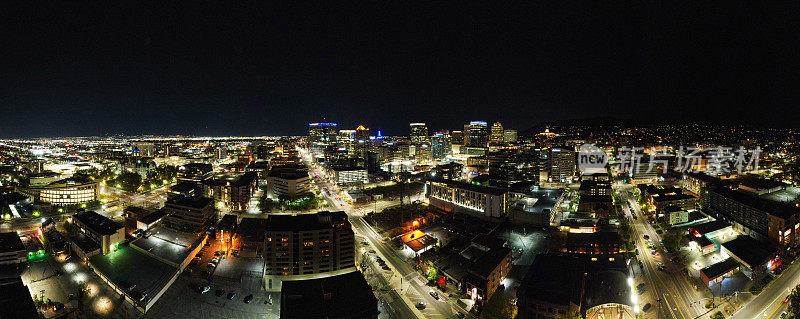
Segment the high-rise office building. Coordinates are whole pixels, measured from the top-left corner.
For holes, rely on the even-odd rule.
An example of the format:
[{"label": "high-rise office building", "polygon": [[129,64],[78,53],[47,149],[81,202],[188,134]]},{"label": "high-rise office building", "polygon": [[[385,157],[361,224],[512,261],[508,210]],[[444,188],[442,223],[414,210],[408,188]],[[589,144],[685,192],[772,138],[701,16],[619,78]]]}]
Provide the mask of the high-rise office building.
[{"label": "high-rise office building", "polygon": [[576,155],[574,149],[566,147],[554,147],[550,149],[548,159],[549,159],[550,169],[549,177],[552,182],[570,182],[575,173],[576,167]]},{"label": "high-rise office building", "polygon": [[491,127],[491,131],[490,142],[500,144],[504,143],[504,132],[503,125],[499,122],[495,122]]},{"label": "high-rise office building", "polygon": [[355,150],[354,146],[356,130],[339,130],[337,138],[337,146],[341,149],[346,150],[348,155],[352,156],[355,154]]},{"label": "high-rise office building", "polygon": [[338,123],[309,123],[308,146],[311,151],[320,152],[329,146],[335,145],[337,141],[338,129]]},{"label": "high-rise office building", "polygon": [[425,123],[410,123],[410,138],[413,144],[428,144],[428,129]]},{"label": "high-rise office building", "polygon": [[506,129],[504,132],[504,142],[507,143],[512,143],[517,141],[517,131],[515,130]]},{"label": "high-rise office building", "polygon": [[473,121],[467,126],[469,127],[468,132],[464,132],[466,138],[467,134],[469,136],[468,141],[466,145],[474,147],[486,147],[489,141],[489,128],[486,122],[482,121]]},{"label": "high-rise office building", "polygon": [[355,151],[355,156],[362,159],[367,159],[367,153],[370,149],[370,130],[362,125],[355,129],[355,135],[354,145]]},{"label": "high-rise office building", "polygon": [[451,137],[449,134],[441,133],[435,133],[431,138],[431,155],[433,160],[440,160],[446,157],[451,154],[452,149],[451,142]]},{"label": "high-rise office building", "polygon": [[463,136],[463,144],[461,145],[470,145],[470,131],[471,127],[470,124],[465,124],[462,132]]},{"label": "high-rise office building", "polygon": [[450,136],[451,134],[451,144],[458,145],[464,145],[464,135],[463,131],[451,131]]}]

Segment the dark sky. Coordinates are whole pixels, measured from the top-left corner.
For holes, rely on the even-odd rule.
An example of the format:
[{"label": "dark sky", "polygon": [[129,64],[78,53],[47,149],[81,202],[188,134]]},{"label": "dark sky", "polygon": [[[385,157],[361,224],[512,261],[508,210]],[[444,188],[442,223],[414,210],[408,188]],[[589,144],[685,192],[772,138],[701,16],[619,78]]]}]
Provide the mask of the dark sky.
[{"label": "dark sky", "polygon": [[430,129],[457,129],[469,120],[499,121],[520,131],[543,121],[601,116],[657,120],[692,120],[796,127],[800,117],[800,59],[798,53],[798,1],[785,5],[755,1],[630,2],[612,1],[528,1],[512,4],[478,4],[395,1],[390,4],[355,3],[260,5],[177,6],[172,0],[121,4],[102,8],[65,4],[16,7],[5,5],[0,16],[0,137],[74,136],[120,134],[267,135],[304,134],[307,122],[336,121],[347,129],[361,124],[391,134],[407,134],[409,121],[429,122]]}]

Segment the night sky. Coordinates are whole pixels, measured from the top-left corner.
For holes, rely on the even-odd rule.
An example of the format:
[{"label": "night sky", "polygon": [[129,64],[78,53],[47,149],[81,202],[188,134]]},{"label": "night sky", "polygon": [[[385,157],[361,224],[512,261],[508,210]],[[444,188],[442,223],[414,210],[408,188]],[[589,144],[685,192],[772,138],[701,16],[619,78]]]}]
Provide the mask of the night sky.
[{"label": "night sky", "polygon": [[523,130],[546,121],[598,116],[666,121],[686,120],[796,127],[800,117],[800,59],[798,55],[800,5],[734,1],[643,4],[614,1],[529,1],[513,4],[478,4],[396,1],[391,4],[353,3],[262,5],[175,6],[174,1],[155,1],[99,8],[78,4],[4,6],[0,15],[0,137],[79,136],[121,134],[272,135],[305,134],[307,122],[334,121],[349,129],[362,124],[387,135],[408,133],[408,122],[428,122],[431,130],[458,129],[470,120],[501,121],[508,127]]}]

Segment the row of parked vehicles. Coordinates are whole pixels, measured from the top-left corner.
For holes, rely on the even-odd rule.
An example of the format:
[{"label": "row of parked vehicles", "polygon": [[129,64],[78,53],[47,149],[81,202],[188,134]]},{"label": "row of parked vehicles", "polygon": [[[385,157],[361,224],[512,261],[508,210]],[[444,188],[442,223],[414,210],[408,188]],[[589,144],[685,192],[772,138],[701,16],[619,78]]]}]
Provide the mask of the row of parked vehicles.
[{"label": "row of parked vehicles", "polygon": [[[210,285],[206,285],[199,288],[198,293],[203,294],[208,293],[211,289]],[[254,298],[253,294],[249,294],[242,299],[243,303],[247,304],[251,302]],[[227,292],[223,289],[216,289],[214,292],[215,296],[222,297]],[[229,300],[233,300],[237,296],[237,292],[233,291],[227,293],[226,298]],[[264,304],[272,305],[273,304],[271,296],[267,296],[269,297],[264,301]]]}]

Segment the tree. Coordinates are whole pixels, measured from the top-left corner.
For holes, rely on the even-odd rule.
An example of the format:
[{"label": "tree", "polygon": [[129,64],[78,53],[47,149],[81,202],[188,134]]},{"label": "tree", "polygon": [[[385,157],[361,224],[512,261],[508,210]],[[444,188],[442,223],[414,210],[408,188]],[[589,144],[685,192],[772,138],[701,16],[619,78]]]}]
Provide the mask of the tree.
[{"label": "tree", "polygon": [[623,218],[619,218],[619,223],[620,221],[619,228],[619,233],[623,240],[629,240],[631,232],[631,229],[628,221],[627,218],[621,217]]},{"label": "tree", "polygon": [[718,311],[709,317],[712,319],[724,319],[725,317],[725,315],[720,311]]},{"label": "tree", "polygon": [[65,221],[64,224],[64,228],[68,235],[73,236],[78,233],[78,226],[73,223],[69,222],[70,221]]},{"label": "tree", "polygon": [[429,267],[428,276],[429,277],[427,277],[429,281],[433,281],[437,279],[438,272],[437,271],[434,267]]},{"label": "tree", "polygon": [[666,232],[663,237],[663,244],[665,248],[669,251],[678,251],[679,249],[680,241],[682,236],[679,234],[672,232]]},{"label": "tree", "polygon": [[270,211],[274,208],[275,208],[275,203],[269,198],[265,195],[259,199],[258,206],[257,206],[260,211],[264,213],[268,213]]},{"label": "tree", "polygon": [[796,291],[792,291],[794,292],[790,295],[789,306],[789,312],[794,315],[799,315],[800,313],[800,294]]},{"label": "tree", "polygon": [[138,190],[142,183],[142,179],[140,175],[135,173],[126,172],[118,176],[116,179],[117,184],[119,184],[122,189],[129,191],[134,192]]},{"label": "tree", "polygon": [[491,297],[486,304],[481,315],[482,318],[514,318],[516,307],[510,299],[505,297],[502,290],[497,290]]}]

